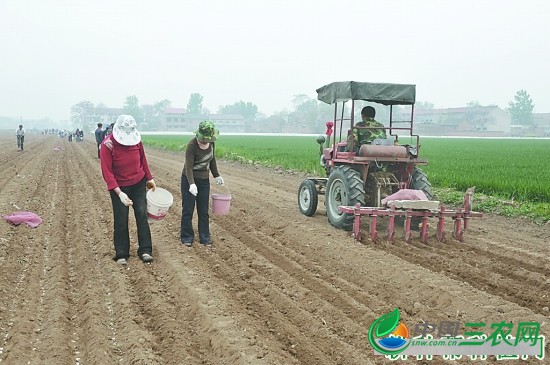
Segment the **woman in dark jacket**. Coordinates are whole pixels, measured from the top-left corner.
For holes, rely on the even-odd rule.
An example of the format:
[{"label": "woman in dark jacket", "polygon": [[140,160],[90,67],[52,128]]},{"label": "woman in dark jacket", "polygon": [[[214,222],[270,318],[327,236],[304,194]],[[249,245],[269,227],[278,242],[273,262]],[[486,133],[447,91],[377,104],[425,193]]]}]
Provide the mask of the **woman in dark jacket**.
[{"label": "woman in dark jacket", "polygon": [[191,140],[187,145],[185,157],[185,162],[181,178],[182,212],[180,238],[182,243],[188,247],[192,246],[194,239],[194,231],[192,225],[193,214],[196,203],[198,218],[198,223],[199,239],[200,243],[210,248],[212,244],[209,228],[209,206],[210,188],[209,173],[211,172],[215,180],[216,184],[224,184],[224,180],[218,173],[215,155],[215,147],[214,143],[219,133],[211,121],[202,121],[195,133],[196,137]]}]

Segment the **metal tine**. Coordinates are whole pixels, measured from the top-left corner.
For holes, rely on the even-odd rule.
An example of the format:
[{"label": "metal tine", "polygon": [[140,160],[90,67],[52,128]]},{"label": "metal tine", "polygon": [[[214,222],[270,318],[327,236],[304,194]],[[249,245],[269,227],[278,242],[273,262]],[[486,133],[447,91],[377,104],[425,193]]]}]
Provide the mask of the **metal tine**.
[{"label": "metal tine", "polygon": [[372,214],[371,216],[370,235],[372,241],[375,242],[377,238],[377,226],[376,228],[377,220],[377,216],[376,214]]},{"label": "metal tine", "polygon": [[412,213],[412,209],[408,209],[407,212],[405,224],[405,241],[408,243],[410,243],[412,238],[411,225]]},{"label": "metal tine", "polygon": [[427,243],[429,236],[429,217],[437,217],[438,219],[436,238],[439,242],[445,242],[445,217],[453,218],[454,224],[452,235],[454,239],[463,242],[464,238],[464,233],[468,226],[468,220],[472,217],[483,217],[482,213],[471,211],[471,204],[473,192],[473,188],[470,188],[466,193],[464,201],[464,206],[460,207],[455,210],[448,210],[441,204],[439,211],[425,210],[422,213],[414,212],[412,208],[397,211],[397,208],[393,205],[386,209],[367,207],[363,207],[358,203],[354,206],[344,206],[340,207],[341,211],[348,213],[353,213],[355,217],[353,225],[353,236],[358,242],[361,238],[360,223],[360,215],[368,215],[370,218],[369,236],[374,243],[378,239],[377,224],[378,216],[389,216],[389,222],[387,230],[387,238],[389,242],[393,242],[395,238],[395,217],[405,215],[404,233],[404,239],[407,243],[411,243],[412,239],[412,234],[411,225],[413,216],[422,216],[422,225],[420,235],[421,242]]},{"label": "metal tine", "polygon": [[395,205],[392,205],[390,209],[389,216],[389,222],[387,232],[387,238],[389,242],[393,242],[395,235],[395,215],[396,209]]},{"label": "metal tine", "polygon": [[445,219],[444,214],[445,208],[446,207],[442,206],[440,208],[440,214],[438,222],[437,233],[437,238],[439,242],[443,242],[445,238],[445,230],[444,232],[445,227],[444,225]]},{"label": "metal tine", "polygon": [[422,243],[427,243],[428,239],[428,217],[429,217],[431,213],[428,211],[424,211],[422,219],[422,227],[420,235],[420,239]]}]

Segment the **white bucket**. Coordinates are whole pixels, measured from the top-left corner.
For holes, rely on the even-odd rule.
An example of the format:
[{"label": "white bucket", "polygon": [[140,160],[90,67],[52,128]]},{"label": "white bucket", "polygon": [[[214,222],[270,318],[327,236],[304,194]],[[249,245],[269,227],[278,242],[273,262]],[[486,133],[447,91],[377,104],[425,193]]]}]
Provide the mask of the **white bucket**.
[{"label": "white bucket", "polygon": [[154,221],[162,220],[166,216],[169,209],[173,203],[173,197],[171,193],[167,190],[162,188],[156,187],[154,191],[149,189],[146,194],[147,204],[147,213],[149,220]]}]

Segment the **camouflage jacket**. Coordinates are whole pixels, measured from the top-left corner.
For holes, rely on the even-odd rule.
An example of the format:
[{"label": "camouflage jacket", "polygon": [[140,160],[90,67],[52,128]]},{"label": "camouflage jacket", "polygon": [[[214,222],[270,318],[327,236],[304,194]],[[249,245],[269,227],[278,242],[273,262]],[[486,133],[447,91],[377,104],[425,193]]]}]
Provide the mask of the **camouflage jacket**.
[{"label": "camouflage jacket", "polygon": [[[358,145],[369,143],[376,139],[386,139],[386,133],[385,129],[358,129],[354,128],[353,132],[354,136],[354,144]],[[356,124],[356,127],[380,127],[384,128],[383,124],[371,118],[366,121],[362,121]]]}]

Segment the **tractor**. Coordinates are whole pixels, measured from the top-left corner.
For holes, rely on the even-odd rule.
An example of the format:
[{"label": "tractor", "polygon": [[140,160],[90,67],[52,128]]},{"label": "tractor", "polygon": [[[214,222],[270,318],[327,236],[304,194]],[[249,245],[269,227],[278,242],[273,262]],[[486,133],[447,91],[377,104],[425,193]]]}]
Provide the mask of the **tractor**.
[{"label": "tractor", "polygon": [[[381,200],[401,189],[422,190],[428,200],[432,200],[432,190],[426,174],[417,166],[426,165],[428,161],[419,158],[420,143],[419,136],[413,133],[413,119],[416,89],[415,85],[405,84],[374,83],[348,81],[346,82],[334,82],[317,89],[318,100],[328,104],[334,104],[334,120],[327,123],[326,138],[322,135],[317,138],[320,148],[320,162],[326,173],[326,178],[307,178],[300,183],[298,194],[298,203],[300,212],[307,216],[313,216],[317,209],[319,195],[325,195],[325,203],[328,220],[334,227],[350,231],[353,227],[356,214],[343,211],[341,206],[382,207]],[[389,119],[384,125],[387,139],[375,139],[359,146],[352,136],[355,130],[364,129],[368,132],[375,127],[356,126],[355,112],[357,101],[363,101],[381,104],[389,107]],[[417,230],[422,217],[413,215],[411,229]],[[399,138],[404,136],[411,141],[401,144]],[[406,120],[393,120],[397,116]]]}]

